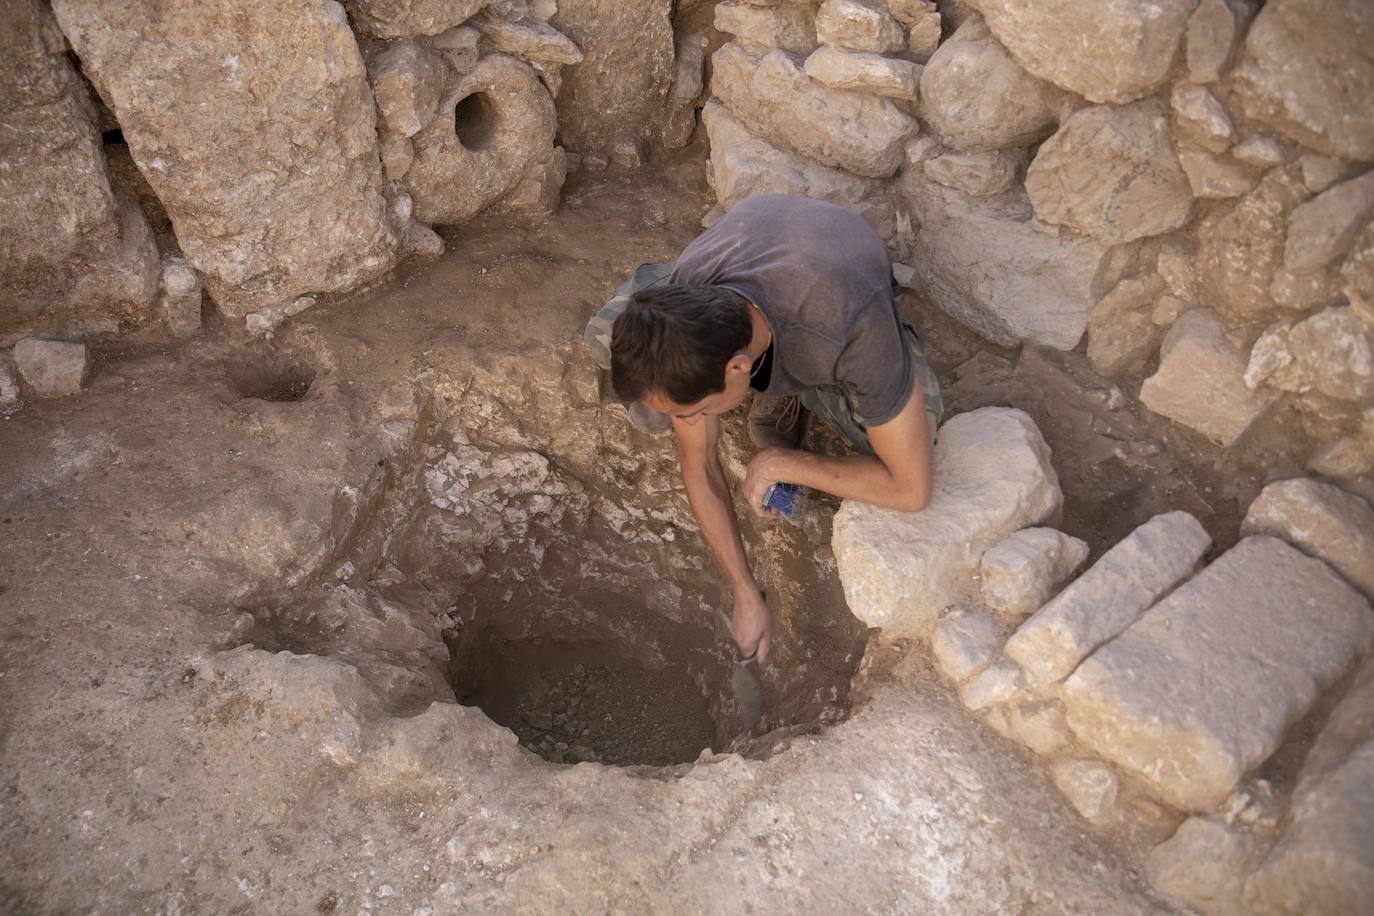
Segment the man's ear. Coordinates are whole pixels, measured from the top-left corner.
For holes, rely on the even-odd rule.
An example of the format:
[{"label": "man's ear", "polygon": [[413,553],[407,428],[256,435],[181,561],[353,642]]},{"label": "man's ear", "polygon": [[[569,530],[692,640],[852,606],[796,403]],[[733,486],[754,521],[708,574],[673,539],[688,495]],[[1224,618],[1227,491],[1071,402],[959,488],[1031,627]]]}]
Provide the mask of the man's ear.
[{"label": "man's ear", "polygon": [[725,368],[727,377],[731,372],[743,372],[747,375],[752,372],[753,362],[745,351],[742,350],[737,352],[728,360]]}]

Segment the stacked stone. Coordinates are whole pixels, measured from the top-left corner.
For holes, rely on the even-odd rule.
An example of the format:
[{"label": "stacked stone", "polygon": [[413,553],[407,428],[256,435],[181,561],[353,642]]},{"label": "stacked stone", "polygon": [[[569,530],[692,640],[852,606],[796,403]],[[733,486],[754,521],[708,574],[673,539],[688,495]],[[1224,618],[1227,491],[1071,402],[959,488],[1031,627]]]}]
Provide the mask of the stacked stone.
[{"label": "stacked stone", "polygon": [[961,22],[945,21],[942,44],[934,5],[902,0],[828,0],[822,2],[721,3],[716,25],[736,38],[718,52],[706,122],[712,138],[711,179],[724,210],[752,192],[781,190],[827,199],[855,208],[879,227],[899,258],[909,254],[912,280],[944,309],[999,345],[1030,343],[1070,351],[1087,338],[1087,359],[1102,376],[1137,383],[1144,405],[1224,447],[1234,446],[1259,417],[1292,408],[1319,447],[1305,459],[1317,473],[1351,480],[1374,475],[1374,146],[1374,114],[1366,88],[1374,83],[1374,7],[1360,0],[1273,0],[1260,10],[1249,0],[1126,0],[1116,3],[969,0]]}]

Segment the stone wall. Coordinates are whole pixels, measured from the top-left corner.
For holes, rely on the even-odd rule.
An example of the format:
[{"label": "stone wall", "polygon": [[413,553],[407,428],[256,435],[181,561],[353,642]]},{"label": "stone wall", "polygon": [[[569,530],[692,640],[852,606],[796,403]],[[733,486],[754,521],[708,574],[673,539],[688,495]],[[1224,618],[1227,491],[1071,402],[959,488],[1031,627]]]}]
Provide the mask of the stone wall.
[{"label": "stone wall", "polygon": [[717,52],[705,120],[711,141],[710,178],[723,210],[754,192],[787,191],[830,200],[863,212],[908,268],[898,272],[949,313],[995,343],[1084,350],[1093,370],[1138,393],[1142,404],[1222,448],[1247,448],[1246,434],[1261,423],[1284,424],[1287,459],[1323,475],[1374,488],[1374,174],[1374,114],[1367,92],[1374,79],[1374,8],[1360,1],[1270,0],[1171,0],[1152,2],[852,0],[753,2],[718,3],[715,24],[734,39]]}]

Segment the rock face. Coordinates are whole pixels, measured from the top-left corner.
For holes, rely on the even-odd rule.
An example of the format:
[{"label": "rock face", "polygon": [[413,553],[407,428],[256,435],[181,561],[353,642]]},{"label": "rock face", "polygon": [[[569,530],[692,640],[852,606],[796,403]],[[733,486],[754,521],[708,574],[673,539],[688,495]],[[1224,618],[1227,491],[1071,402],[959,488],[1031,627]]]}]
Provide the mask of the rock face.
[{"label": "rock face", "polygon": [[1071,729],[1098,754],[1139,776],[1163,801],[1187,811],[1206,811],[1223,800],[1244,773],[1267,758],[1278,746],[1289,726],[1306,712],[1322,690],[1342,675],[1368,648],[1374,637],[1374,616],[1367,601],[1324,564],[1271,537],[1249,537],[1143,615],[1135,624],[1083,662],[1061,689]]},{"label": "rock face", "polygon": [[1079,567],[1088,555],[1087,543],[1051,528],[1027,528],[1008,537],[985,552],[980,562],[980,596],[986,605],[1007,617],[1019,620],[1033,613],[1047,601],[1062,582]]},{"label": "rock face", "polygon": [[952,418],[942,426],[934,452],[934,487],[930,504],[921,512],[905,513],[847,500],[836,515],[832,543],[849,608],[860,620],[896,635],[925,635],[935,626],[941,611],[957,602],[971,581],[978,559],[986,548],[1017,529],[1043,521],[1058,510],[1062,497],[1046,444],[1032,421],[1018,409],[984,408]]},{"label": "rock face", "polygon": [[1247,116],[1290,138],[1319,151],[1351,160],[1374,160],[1374,111],[1368,103],[1368,87],[1374,83],[1374,7],[1363,0],[1278,0],[1264,5],[1248,32],[1231,82]]},{"label": "rock face", "polygon": [[1093,566],[1022,624],[1007,642],[1004,653],[1021,665],[1031,686],[1040,687],[1058,682],[1067,676],[1094,650],[1119,634],[1165,593],[1190,574],[1212,540],[1197,520],[1186,512],[1170,512],[1151,519],[1105,553]]},{"label": "rock face", "polygon": [[930,57],[921,76],[922,115],[948,146],[963,151],[993,150],[1036,143],[1050,134],[1058,121],[1057,110],[1063,94],[1026,73],[977,18],[968,20]]},{"label": "rock face", "polygon": [[1242,533],[1270,535],[1284,539],[1308,553],[1326,561],[1369,597],[1374,598],[1374,510],[1368,502],[1331,484],[1300,478],[1272,483],[1266,486],[1251,505],[1242,524]]},{"label": "rock face", "polygon": [[14,362],[21,376],[38,395],[44,397],[65,396],[79,393],[84,385],[90,362],[89,353],[84,343],[30,338],[25,338],[16,343],[13,349]]},{"label": "rock face", "polygon": [[436,35],[461,24],[487,4],[490,0],[344,0],[352,20],[362,33],[373,38],[389,39]]},{"label": "rock face", "polygon": [[676,74],[674,38],[671,23],[672,0],[560,0],[550,24],[568,37],[584,56],[580,64],[564,68],[557,98],[557,116],[560,144],[572,152],[609,158],[618,147],[636,148],[660,135],[671,108],[667,100]]},{"label": "rock face", "polygon": [[557,125],[554,102],[531,66],[505,54],[491,54],[481,60],[471,73],[462,78],[439,105],[440,113],[414,137],[415,157],[403,180],[413,198],[415,218],[431,223],[449,224],[464,222],[504,196],[520,182],[530,167],[550,157]]},{"label": "rock face", "polygon": [[1187,20],[1197,0],[1112,0],[1106,3],[1077,0],[1031,3],[1020,0],[970,0],[970,4],[982,12],[991,30],[1028,72],[1096,102],[1127,103],[1150,94],[1165,81],[1174,63]]},{"label": "rock face", "polygon": [[722,208],[726,210],[752,194],[771,192],[796,194],[841,205],[863,216],[881,237],[890,238],[896,229],[889,192],[881,183],[821,165],[779,148],[753,133],[729,113],[719,101],[711,100],[704,108],[702,118],[710,139],[711,150],[708,177]]},{"label": "rock face", "polygon": [[[300,3],[277,0],[254,4],[178,2],[134,9],[113,0],[58,0],[53,9],[88,74],[117,117],[136,163],[165,207],[186,257],[194,264],[219,307],[234,317],[305,293],[348,290],[388,270],[395,262],[398,237],[386,220],[372,100],[359,52],[340,5],[322,0]],[[169,49],[176,49],[177,67],[167,67]]]},{"label": "rock face", "polygon": [[1142,384],[1140,398],[1149,409],[1197,431],[1223,446],[1231,446],[1266,409],[1272,398],[1249,390],[1244,381],[1246,361],[1227,339],[1224,328],[1216,318],[1204,309],[1193,309],[1181,316],[1167,334],[1161,348],[1159,369]]},{"label": "rock face", "polygon": [[922,255],[913,262],[922,285],[935,303],[943,310],[996,343],[1012,347],[1023,340],[1065,351],[1076,347],[1086,328],[1089,310],[1100,294],[1109,259],[1109,246],[1088,238],[1057,239],[1033,229],[1031,207],[1024,197],[981,201],[936,183],[914,168],[905,172],[898,187],[917,227],[916,246]]},{"label": "rock face", "polygon": [[87,89],[66,57],[65,42],[45,5],[32,0],[6,0],[0,7],[6,26],[0,44],[6,63],[0,78],[0,192],[7,204],[0,215],[0,285],[5,291],[5,306],[0,311],[0,339],[30,331],[112,330],[147,317],[157,291],[158,256],[147,223],[132,197],[112,190],[93,107]]},{"label": "rock face", "polygon": [[902,162],[905,141],[917,128],[916,122],[886,99],[826,87],[807,76],[793,57],[779,50],[761,57],[734,41],[720,48],[712,58],[714,66],[713,91],[748,128],[824,165],[843,169],[863,177],[880,178],[892,175]]},{"label": "rock face", "polygon": [[1192,215],[1193,199],[1188,181],[1174,154],[1164,109],[1155,101],[1146,101],[1124,107],[1096,106],[1076,111],[1041,148],[1026,175],[1026,188],[1039,219],[1052,224],[1063,225],[1108,243],[1118,243],[1167,232],[1185,224]]}]

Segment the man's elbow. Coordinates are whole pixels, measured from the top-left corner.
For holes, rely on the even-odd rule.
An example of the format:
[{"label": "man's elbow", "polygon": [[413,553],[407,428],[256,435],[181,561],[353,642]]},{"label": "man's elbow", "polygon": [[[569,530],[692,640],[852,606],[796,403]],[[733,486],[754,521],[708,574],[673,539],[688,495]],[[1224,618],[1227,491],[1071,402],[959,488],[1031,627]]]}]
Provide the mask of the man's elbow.
[{"label": "man's elbow", "polygon": [[900,495],[894,508],[900,511],[915,512],[923,510],[928,506],[930,497],[928,491],[921,491],[917,492],[907,492]]}]

